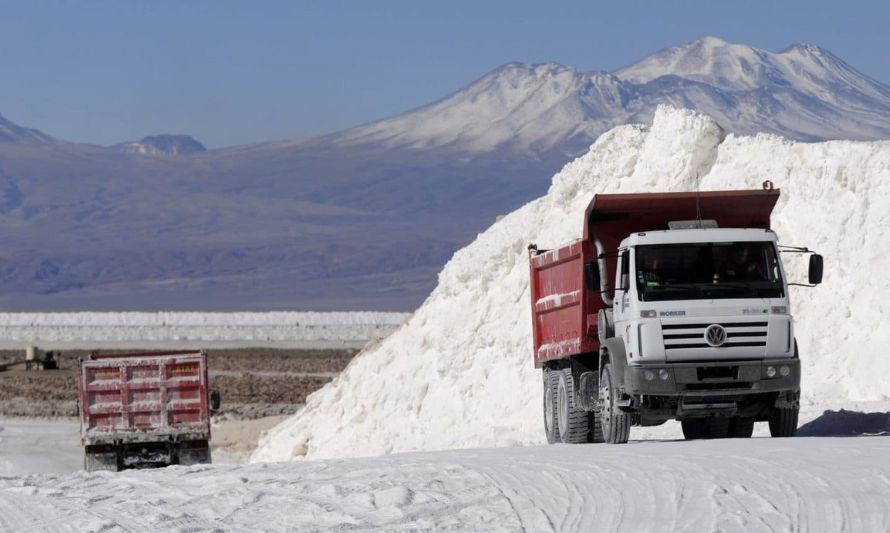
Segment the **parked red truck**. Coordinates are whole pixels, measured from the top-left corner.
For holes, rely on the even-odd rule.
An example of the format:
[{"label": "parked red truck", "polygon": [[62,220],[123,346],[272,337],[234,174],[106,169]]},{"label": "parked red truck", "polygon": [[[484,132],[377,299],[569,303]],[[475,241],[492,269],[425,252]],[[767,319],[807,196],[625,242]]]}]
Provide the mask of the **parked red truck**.
[{"label": "parked red truck", "polygon": [[100,355],[96,353],[80,360],[78,379],[82,442],[85,448],[84,468],[88,471],[109,470],[178,464],[185,465],[211,462],[209,443],[211,433],[209,416],[210,410],[218,408],[219,395],[208,390],[207,354],[202,351],[165,352]]},{"label": "parked red truck", "polygon": [[809,287],[822,281],[822,257],[804,248],[780,247],[769,220],[780,193],[767,182],[763,190],[595,195],[585,213],[581,239],[551,251],[529,245],[530,282],[535,366],[542,369],[545,431],[549,442],[627,442],[631,425],[655,426],[673,418],[680,421],[686,438],[751,437],[755,421],[768,421],[772,436],[792,436],[796,430],[799,409],[800,363],[789,304],[788,285],[779,253],[811,253]]}]

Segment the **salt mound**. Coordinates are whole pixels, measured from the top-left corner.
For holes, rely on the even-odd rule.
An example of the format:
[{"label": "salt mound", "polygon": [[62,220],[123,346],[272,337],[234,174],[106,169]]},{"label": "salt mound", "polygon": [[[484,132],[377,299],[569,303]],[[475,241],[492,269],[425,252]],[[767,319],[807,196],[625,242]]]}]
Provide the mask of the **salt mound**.
[{"label": "salt mound", "polygon": [[[883,353],[890,340],[885,311],[890,299],[890,240],[883,237],[890,224],[890,142],[795,143],[776,136],[728,137],[711,118],[691,111],[664,107],[658,109],[651,128],[624,125],[602,135],[588,152],[555,175],[549,193],[501,219],[453,257],[440,274],[437,288],[408,322],[379,345],[360,354],[336,380],[309,397],[305,408],[263,436],[252,460],[258,461],[371,455],[405,451],[543,443],[540,371],[533,368],[526,246],[532,241],[547,249],[580,237],[584,211],[594,193],[706,190],[759,188],[766,178],[784,189],[776,209],[775,228],[784,244],[805,245],[825,254],[825,281],[818,289],[792,288],[791,293],[804,369],[803,386],[804,401],[890,399],[884,376],[890,374],[890,358]],[[784,257],[792,280],[805,281],[806,258],[789,254]]]}]

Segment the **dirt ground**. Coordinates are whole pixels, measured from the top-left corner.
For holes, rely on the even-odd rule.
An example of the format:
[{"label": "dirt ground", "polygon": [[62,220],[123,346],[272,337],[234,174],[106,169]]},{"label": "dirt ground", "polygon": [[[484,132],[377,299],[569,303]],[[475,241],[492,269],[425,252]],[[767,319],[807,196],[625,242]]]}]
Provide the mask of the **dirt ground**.
[{"label": "dirt ground", "polygon": [[[213,418],[223,421],[246,420],[293,414],[304,402],[307,396],[335,377],[349,363],[357,350],[313,350],[245,348],[208,351],[211,388],[219,391],[222,398],[222,408]],[[59,370],[30,371],[19,369],[0,371],[0,416],[57,417],[77,417],[77,391],[74,372],[79,357],[87,355],[89,351],[71,350],[61,352],[56,358],[59,363]],[[24,359],[23,351],[0,351],[0,366]]]}]

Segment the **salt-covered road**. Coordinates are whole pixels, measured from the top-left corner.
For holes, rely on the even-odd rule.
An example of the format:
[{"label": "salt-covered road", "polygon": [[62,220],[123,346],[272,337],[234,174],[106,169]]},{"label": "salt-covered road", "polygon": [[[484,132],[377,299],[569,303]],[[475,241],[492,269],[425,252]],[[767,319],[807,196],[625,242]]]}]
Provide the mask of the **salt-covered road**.
[{"label": "salt-covered road", "polygon": [[54,420],[14,418],[0,418],[0,475],[18,475],[26,473],[50,473],[67,472],[83,468],[83,451],[79,439],[79,421],[70,419]]},{"label": "salt-covered road", "polygon": [[0,530],[96,531],[101,530],[297,530],[339,528],[500,530],[739,531],[811,530],[828,531],[888,531],[890,522],[890,437],[726,440],[683,442],[633,442],[624,446],[576,445],[415,453],[360,459],[261,464],[174,467],[163,470],[0,477]]}]

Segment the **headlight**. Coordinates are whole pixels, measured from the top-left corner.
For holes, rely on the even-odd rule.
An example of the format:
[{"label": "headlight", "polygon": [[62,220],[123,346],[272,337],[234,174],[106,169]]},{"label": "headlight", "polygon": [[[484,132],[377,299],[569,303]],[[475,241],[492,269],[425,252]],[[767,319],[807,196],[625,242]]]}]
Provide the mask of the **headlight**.
[{"label": "headlight", "polygon": [[648,381],[653,381],[655,378],[655,372],[651,370],[646,370],[644,374],[645,379]]},{"label": "headlight", "polygon": [[669,373],[667,369],[660,369],[658,373],[661,380],[666,381],[669,377]]},{"label": "headlight", "polygon": [[766,369],[766,376],[769,378],[774,378],[776,375],[776,368],[773,366],[768,366]]},{"label": "headlight", "polygon": [[779,372],[782,377],[787,377],[790,375],[791,371],[790,367],[785,365],[784,365],[779,368]]}]

